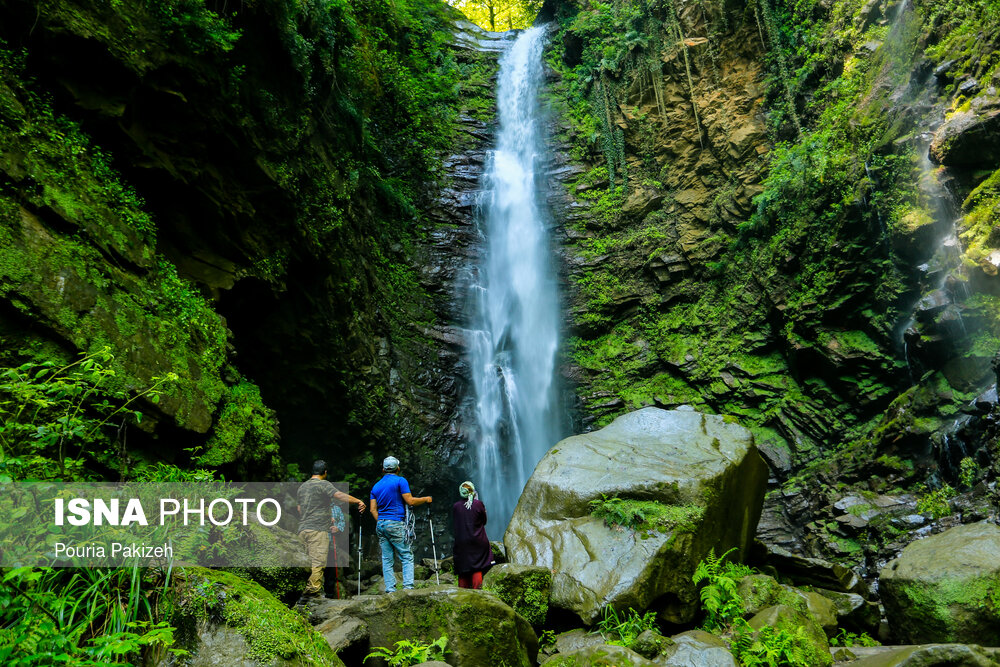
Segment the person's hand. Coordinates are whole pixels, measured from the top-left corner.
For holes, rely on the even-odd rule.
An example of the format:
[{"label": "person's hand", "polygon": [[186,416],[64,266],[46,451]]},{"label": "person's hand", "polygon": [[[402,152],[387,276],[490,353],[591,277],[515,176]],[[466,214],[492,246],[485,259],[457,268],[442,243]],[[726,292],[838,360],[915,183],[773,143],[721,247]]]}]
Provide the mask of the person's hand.
[{"label": "person's hand", "polygon": [[433,501],[433,500],[432,496],[427,496],[426,498],[426,502],[428,503],[432,503]]},{"label": "person's hand", "polygon": [[358,504],[358,509],[359,513],[364,513],[366,506],[365,502],[359,499]]},{"label": "person's hand", "polygon": [[338,533],[339,531],[339,529],[334,525],[333,524],[330,528],[330,532],[334,534]]}]

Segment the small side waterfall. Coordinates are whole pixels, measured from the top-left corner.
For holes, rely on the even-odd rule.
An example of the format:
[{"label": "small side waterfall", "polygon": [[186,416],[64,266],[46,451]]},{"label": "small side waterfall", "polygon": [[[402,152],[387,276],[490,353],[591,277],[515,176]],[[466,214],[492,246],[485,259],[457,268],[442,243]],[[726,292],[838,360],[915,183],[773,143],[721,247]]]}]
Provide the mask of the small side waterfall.
[{"label": "small side waterfall", "polygon": [[559,334],[559,305],[544,212],[535,173],[543,152],[538,119],[537,93],[542,81],[542,52],[545,29],[538,26],[524,31],[501,58],[498,88],[499,130],[497,144],[488,161],[477,215],[482,251],[479,267],[473,268],[469,283],[470,361],[476,425],[474,452],[478,488],[490,514],[489,533],[492,539],[501,538],[527,480],[541,456],[562,436],[557,405],[555,374]]}]

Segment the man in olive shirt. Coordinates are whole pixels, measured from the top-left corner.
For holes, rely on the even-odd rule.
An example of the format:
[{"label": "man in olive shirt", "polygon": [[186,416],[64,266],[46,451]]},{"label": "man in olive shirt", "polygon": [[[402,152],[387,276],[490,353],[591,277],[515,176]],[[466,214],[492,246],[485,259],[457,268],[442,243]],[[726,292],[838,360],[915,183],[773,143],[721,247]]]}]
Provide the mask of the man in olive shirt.
[{"label": "man in olive shirt", "polygon": [[326,480],[327,472],[327,464],[322,460],[316,460],[313,465],[313,476],[300,486],[297,494],[299,517],[299,538],[303,543],[310,561],[312,571],[302,598],[318,596],[323,592],[324,572],[327,562],[332,521],[331,516],[331,503],[335,500],[357,505],[359,513],[365,511],[365,502],[340,491],[330,482]]}]

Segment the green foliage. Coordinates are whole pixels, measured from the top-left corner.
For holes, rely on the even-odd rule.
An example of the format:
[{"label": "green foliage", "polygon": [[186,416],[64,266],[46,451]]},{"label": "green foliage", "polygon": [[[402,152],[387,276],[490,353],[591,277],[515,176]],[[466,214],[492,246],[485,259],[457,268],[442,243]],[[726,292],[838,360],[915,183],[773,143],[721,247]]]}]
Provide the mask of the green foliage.
[{"label": "green foliage", "polygon": [[672,505],[654,501],[627,499],[602,495],[601,499],[590,501],[591,512],[594,516],[604,519],[609,526],[621,526],[643,532],[655,531],[666,532],[677,529],[693,530],[694,526],[704,513],[704,508],[696,505]]},{"label": "green foliage", "polygon": [[143,415],[134,405],[143,398],[157,404],[164,385],[175,382],[178,375],[171,373],[164,377],[153,377],[146,389],[132,394],[115,384],[116,372],[108,365],[115,359],[107,346],[99,351],[81,356],[77,361],[62,366],[51,360],[38,363],[28,362],[17,367],[0,370],[0,459],[9,475],[18,479],[28,477],[43,479],[55,477],[79,479],[94,475],[86,470],[88,462],[125,470],[122,447],[116,446],[116,439],[126,424],[139,422]]},{"label": "green foliage", "polygon": [[959,470],[959,482],[962,486],[967,488],[973,486],[981,475],[982,470],[978,463],[971,457],[965,457],[960,461]]},{"label": "green foliage", "polygon": [[532,25],[542,4],[541,0],[447,0],[449,4],[457,8],[470,20],[486,30],[493,31],[501,31],[527,28]]},{"label": "green foliage", "polygon": [[805,645],[807,639],[804,627],[797,627],[795,633],[769,626],[765,626],[758,631],[754,631],[744,619],[738,619],[734,636],[731,642],[731,651],[743,667],[812,667]]},{"label": "green foliage", "polygon": [[924,485],[918,485],[917,491],[918,495],[916,506],[917,511],[922,514],[929,514],[931,518],[936,519],[951,515],[952,511],[949,500],[958,494],[949,484],[945,484],[938,488],[933,490],[927,490]]},{"label": "green foliage", "polygon": [[554,646],[556,643],[556,636],[554,631],[550,629],[543,629],[538,638],[539,644],[539,648],[543,649]]},{"label": "green foliage", "polygon": [[744,612],[744,603],[737,590],[738,580],[750,573],[749,569],[739,564],[725,563],[724,558],[736,548],[729,550],[716,558],[713,547],[706,557],[696,568],[692,580],[695,585],[704,584],[700,590],[700,599],[707,616],[703,626],[710,631],[719,631],[731,625]]},{"label": "green foliage", "polygon": [[180,658],[187,652],[174,647],[174,628],[164,621],[154,621],[161,606],[169,604],[165,595],[170,573],[154,569],[125,568],[107,569],[59,569],[22,567],[6,571],[0,584],[0,660],[6,665],[22,667],[44,664],[61,664],[77,666],[134,664],[145,659],[163,658],[168,653]]},{"label": "green foliage", "polygon": [[830,646],[856,647],[873,647],[882,645],[877,640],[873,638],[865,632],[859,633],[849,632],[841,628],[837,634],[830,639]]},{"label": "green foliage", "polygon": [[638,636],[645,630],[657,630],[656,615],[653,611],[642,614],[631,608],[620,615],[612,606],[606,606],[603,611],[603,616],[597,628],[608,644],[613,644],[631,648]]},{"label": "green foliage", "polygon": [[447,636],[443,635],[433,642],[426,644],[417,640],[402,640],[395,643],[395,648],[377,647],[365,657],[365,662],[373,657],[386,659],[390,667],[409,667],[424,662],[437,660],[444,661],[446,657]]}]

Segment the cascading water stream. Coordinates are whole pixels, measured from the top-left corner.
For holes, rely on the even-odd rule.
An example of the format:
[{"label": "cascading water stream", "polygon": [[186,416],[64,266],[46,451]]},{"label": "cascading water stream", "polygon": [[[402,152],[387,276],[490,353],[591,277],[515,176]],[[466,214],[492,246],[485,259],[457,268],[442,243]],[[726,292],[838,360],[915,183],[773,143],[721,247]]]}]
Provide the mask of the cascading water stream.
[{"label": "cascading water stream", "polygon": [[526,481],[542,456],[561,436],[555,373],[559,334],[559,304],[544,213],[535,174],[544,152],[538,119],[537,94],[542,81],[542,51],[546,30],[539,26],[524,31],[501,58],[498,85],[499,128],[496,147],[489,157],[477,217],[483,251],[481,264],[472,271],[468,299],[470,326],[470,368],[475,408],[477,486],[490,514],[489,533],[493,539],[501,538]]}]

